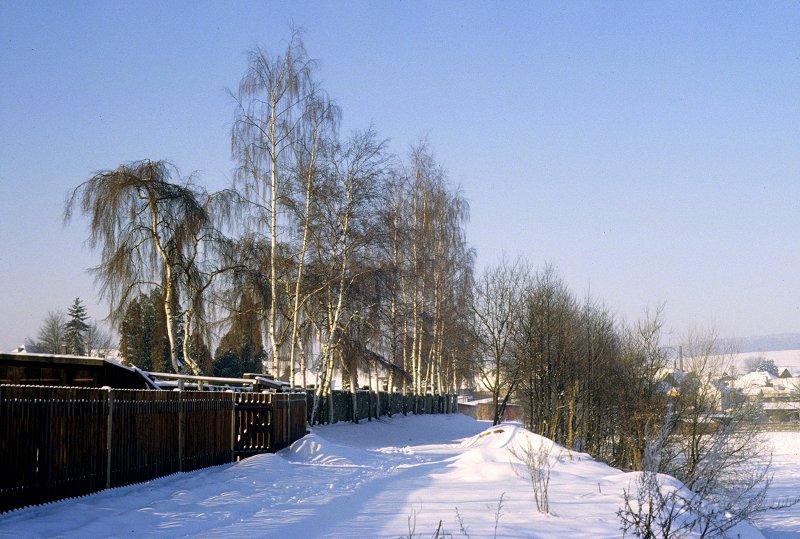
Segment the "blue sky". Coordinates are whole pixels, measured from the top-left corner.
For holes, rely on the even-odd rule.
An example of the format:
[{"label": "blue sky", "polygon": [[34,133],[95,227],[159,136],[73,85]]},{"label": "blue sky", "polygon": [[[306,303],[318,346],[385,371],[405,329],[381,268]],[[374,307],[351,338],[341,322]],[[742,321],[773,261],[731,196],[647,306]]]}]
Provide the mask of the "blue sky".
[{"label": "blue sky", "polygon": [[195,171],[210,189],[227,186],[231,176],[229,133],[233,110],[225,88],[234,88],[245,68],[246,50],[258,45],[277,52],[286,43],[290,21],[305,28],[306,47],[321,63],[320,78],[344,111],[344,131],[373,125],[399,154],[422,137],[428,138],[437,156],[471,201],[472,217],[468,232],[481,268],[505,256],[525,255],[535,267],[550,261],[579,296],[590,290],[621,317],[633,321],[646,309],[665,302],[667,327],[677,337],[693,327],[715,327],[722,336],[742,336],[800,330],[800,147],[800,5],[793,3],[695,3],[579,2],[572,3],[476,2],[219,3],[213,2],[0,2],[0,350],[11,348],[34,334],[47,309],[68,306],[76,295],[85,299],[93,316],[106,316],[85,269],[97,262],[97,255],[82,246],[87,232],[81,219],[64,228],[60,218],[66,192],[96,171],[141,158],[170,159],[185,173]]}]

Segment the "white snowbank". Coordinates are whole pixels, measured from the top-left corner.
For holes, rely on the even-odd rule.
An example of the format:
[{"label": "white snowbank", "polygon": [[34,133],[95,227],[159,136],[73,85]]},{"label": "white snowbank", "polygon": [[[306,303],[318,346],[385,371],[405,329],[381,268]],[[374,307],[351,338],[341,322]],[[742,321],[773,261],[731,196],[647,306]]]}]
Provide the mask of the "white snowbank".
[{"label": "white snowbank", "polygon": [[340,444],[327,440],[315,433],[311,433],[293,444],[284,454],[285,458],[291,463],[324,466],[381,468],[383,461],[379,456],[357,447]]}]

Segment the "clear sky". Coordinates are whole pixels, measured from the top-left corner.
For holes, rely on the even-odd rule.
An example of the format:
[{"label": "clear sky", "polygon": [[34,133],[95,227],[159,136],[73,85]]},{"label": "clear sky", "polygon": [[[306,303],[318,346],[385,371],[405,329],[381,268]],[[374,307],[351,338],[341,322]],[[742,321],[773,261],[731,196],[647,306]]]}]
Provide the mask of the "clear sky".
[{"label": "clear sky", "polygon": [[48,309],[67,308],[75,296],[84,298],[93,317],[107,315],[85,270],[99,259],[82,245],[88,230],[81,219],[64,228],[61,217],[65,193],[96,171],[143,158],[172,160],[185,174],[196,170],[210,190],[226,186],[232,176],[228,134],[234,110],[225,88],[235,88],[245,68],[247,49],[259,45],[278,52],[285,45],[291,22],[304,27],[307,51],[321,62],[320,79],[344,111],[344,130],[374,126],[399,154],[426,135],[437,156],[469,198],[473,215],[468,230],[480,267],[521,253],[536,267],[550,261],[579,296],[590,291],[628,321],[664,301],[668,329],[678,336],[694,326],[714,326],[722,337],[800,331],[800,4],[793,2],[552,2],[286,2],[0,2],[0,350],[8,350],[34,334]]}]

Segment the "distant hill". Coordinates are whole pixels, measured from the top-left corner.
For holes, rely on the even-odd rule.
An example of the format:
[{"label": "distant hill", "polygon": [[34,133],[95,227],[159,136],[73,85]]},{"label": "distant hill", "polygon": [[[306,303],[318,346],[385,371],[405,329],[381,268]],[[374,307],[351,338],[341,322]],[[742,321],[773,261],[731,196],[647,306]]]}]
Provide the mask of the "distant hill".
[{"label": "distant hill", "polygon": [[800,333],[784,333],[779,334],[730,339],[719,339],[718,346],[721,351],[730,350],[740,353],[756,353],[774,351],[795,350],[800,349]]},{"label": "distant hill", "polygon": [[[720,354],[753,354],[778,351],[800,350],[800,333],[784,333],[778,334],[746,337],[740,338],[732,338],[718,339],[715,348],[715,353]],[[678,356],[679,345],[673,345],[664,348],[668,358],[674,358]],[[684,351],[689,348],[684,343]]]}]

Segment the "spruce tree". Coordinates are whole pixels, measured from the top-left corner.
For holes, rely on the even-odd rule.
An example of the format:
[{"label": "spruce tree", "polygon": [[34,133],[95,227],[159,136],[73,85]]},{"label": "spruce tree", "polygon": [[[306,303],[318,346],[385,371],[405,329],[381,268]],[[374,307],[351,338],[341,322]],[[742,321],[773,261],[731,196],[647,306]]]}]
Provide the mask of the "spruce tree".
[{"label": "spruce tree", "polygon": [[120,341],[119,346],[121,356],[127,364],[138,365],[136,359],[137,353],[138,336],[141,326],[141,310],[138,300],[134,300],[126,309],[125,314],[120,324]]},{"label": "spruce tree", "polygon": [[120,352],[126,363],[134,365],[146,371],[152,370],[152,361],[150,355],[150,337],[154,324],[152,316],[148,319],[145,314],[148,310],[150,301],[147,295],[142,294],[128,305],[123,319],[120,325]]},{"label": "spruce tree", "polygon": [[69,319],[65,326],[66,350],[68,354],[77,355],[87,355],[85,340],[85,334],[89,327],[86,321],[88,317],[85,306],[81,302],[80,298],[76,298],[68,311],[68,315]]},{"label": "spruce tree", "polygon": [[230,329],[222,338],[217,348],[213,366],[214,376],[235,377],[241,377],[244,372],[261,372],[263,361],[266,355],[262,342],[262,336],[256,306],[248,294],[243,294],[239,306],[238,311],[233,317]]},{"label": "spruce tree", "polygon": [[198,333],[192,333],[189,343],[190,355],[197,363],[203,373],[211,373],[213,370],[213,358],[210,350],[206,344],[202,334]]},{"label": "spruce tree", "polygon": [[[163,294],[161,289],[153,289],[149,295],[150,302],[153,307],[153,330],[150,343],[150,350],[153,370],[159,372],[174,372],[171,361],[170,344],[167,329],[167,321],[165,311],[163,307]],[[173,328],[177,351],[182,345],[182,332]]]}]

